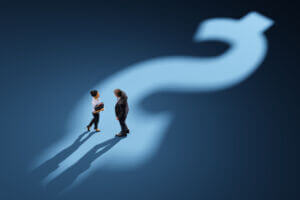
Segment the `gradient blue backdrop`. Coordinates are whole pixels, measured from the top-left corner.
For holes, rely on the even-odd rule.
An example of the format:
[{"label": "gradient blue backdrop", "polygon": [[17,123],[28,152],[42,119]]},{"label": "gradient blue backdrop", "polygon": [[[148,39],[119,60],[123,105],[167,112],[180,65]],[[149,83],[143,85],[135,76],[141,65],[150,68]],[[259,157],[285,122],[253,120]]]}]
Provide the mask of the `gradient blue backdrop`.
[{"label": "gradient blue backdrop", "polygon": [[[0,34],[1,132],[0,199],[5,200],[90,199],[153,199],[260,200],[299,199],[299,88],[299,21],[298,9],[291,3],[271,1],[239,1],[235,0],[221,1],[121,1],[117,1],[38,3],[0,3]],[[229,47],[225,44],[217,42],[194,43],[192,39],[198,24],[206,19],[217,17],[227,17],[240,18],[253,9],[275,20],[275,25],[266,32],[269,44],[269,48],[266,59],[256,73],[237,87],[214,93],[173,93],[163,92],[154,94],[143,102],[144,108],[151,112],[157,112],[163,110],[172,110],[176,116],[159,151],[154,158],[139,168],[128,172],[98,171],[70,192],[62,196],[44,190],[36,179],[28,171],[31,162],[46,147],[60,140],[64,133],[68,115],[82,96],[92,87],[106,77],[134,63],[158,56],[181,55],[189,55],[203,57],[211,57],[221,54]]]}]

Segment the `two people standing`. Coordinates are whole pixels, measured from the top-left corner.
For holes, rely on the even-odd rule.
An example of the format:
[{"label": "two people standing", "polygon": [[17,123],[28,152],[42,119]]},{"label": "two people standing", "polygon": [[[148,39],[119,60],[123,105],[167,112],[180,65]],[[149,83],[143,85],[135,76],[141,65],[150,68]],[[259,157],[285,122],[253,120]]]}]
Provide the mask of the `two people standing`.
[{"label": "two people standing", "polygon": [[[119,122],[121,127],[121,129],[120,133],[116,134],[116,136],[121,137],[126,137],[129,132],[129,130],[126,124],[126,120],[129,109],[127,100],[128,98],[125,92],[119,89],[114,89],[114,93],[117,98],[117,102],[115,106],[115,110],[116,118]],[[92,100],[93,110],[93,118],[87,127],[87,130],[90,131],[91,126],[94,124],[95,131],[99,133],[100,129],[98,129],[98,126],[100,115],[99,113],[104,110],[104,105],[100,100],[100,96],[98,90],[94,90],[90,92],[90,93],[93,98]],[[97,108],[101,107],[100,108],[100,109]]]}]

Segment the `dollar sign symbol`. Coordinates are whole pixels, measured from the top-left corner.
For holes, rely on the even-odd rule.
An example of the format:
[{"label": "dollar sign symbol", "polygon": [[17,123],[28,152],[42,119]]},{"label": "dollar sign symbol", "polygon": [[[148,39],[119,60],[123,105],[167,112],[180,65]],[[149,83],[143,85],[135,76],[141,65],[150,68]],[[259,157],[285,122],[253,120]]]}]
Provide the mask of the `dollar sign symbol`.
[{"label": "dollar sign symbol", "polygon": [[[267,18],[256,12],[251,12],[239,20],[224,18],[217,18],[204,21],[195,34],[194,40],[197,42],[208,40],[216,40],[229,43],[230,47],[225,53],[220,56],[212,58],[202,58],[182,56],[171,56],[152,59],[135,64],[113,75],[106,80],[93,87],[99,89],[102,98],[106,106],[105,110],[101,116],[101,128],[104,133],[96,136],[88,140],[70,156],[60,163],[59,168],[48,177],[48,181],[61,174],[69,167],[75,163],[93,147],[103,141],[110,138],[119,131],[119,127],[114,115],[114,106],[115,100],[113,96],[113,90],[117,88],[125,89],[129,97],[130,112],[127,121],[132,133],[125,141],[120,142],[104,156],[96,160],[94,160],[92,166],[81,174],[80,181],[92,171],[103,165],[106,167],[125,170],[124,169],[136,167],[148,160],[156,151],[166,133],[166,129],[172,120],[172,113],[166,112],[155,114],[150,114],[144,111],[140,106],[140,102],[146,97],[158,91],[194,91],[196,92],[221,90],[238,84],[243,81],[252,74],[259,66],[265,57],[267,50],[267,44],[266,39],[263,33],[273,24],[272,20]],[[59,143],[54,145],[38,158],[38,162],[40,163],[46,160],[74,141],[77,137],[76,133],[84,127],[90,117],[89,107],[90,97],[87,95],[82,98],[71,117],[68,129],[68,133]]]}]

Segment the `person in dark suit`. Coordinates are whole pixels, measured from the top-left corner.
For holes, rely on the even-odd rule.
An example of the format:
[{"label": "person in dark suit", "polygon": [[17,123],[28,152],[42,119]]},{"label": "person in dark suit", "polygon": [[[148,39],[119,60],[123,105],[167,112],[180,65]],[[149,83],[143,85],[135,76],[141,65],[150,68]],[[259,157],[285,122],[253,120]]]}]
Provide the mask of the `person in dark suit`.
[{"label": "person in dark suit", "polygon": [[125,92],[119,89],[115,89],[114,92],[115,96],[119,99],[118,100],[115,106],[115,111],[116,117],[120,124],[121,128],[121,132],[115,136],[122,137],[127,136],[127,135],[129,132],[129,130],[126,124],[126,120],[129,109],[127,100],[128,98]]}]

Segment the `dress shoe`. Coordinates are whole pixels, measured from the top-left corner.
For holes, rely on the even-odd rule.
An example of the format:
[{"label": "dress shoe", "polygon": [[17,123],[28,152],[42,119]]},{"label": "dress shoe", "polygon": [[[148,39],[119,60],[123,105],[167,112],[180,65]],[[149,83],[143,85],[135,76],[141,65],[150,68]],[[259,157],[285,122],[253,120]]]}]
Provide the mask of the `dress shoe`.
[{"label": "dress shoe", "polygon": [[87,128],[87,131],[90,131],[90,126],[85,127]]},{"label": "dress shoe", "polygon": [[118,137],[126,137],[127,135],[128,134],[124,133],[121,132],[115,135]]}]

